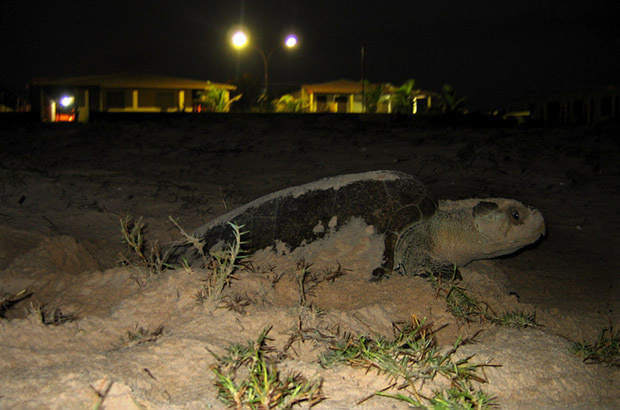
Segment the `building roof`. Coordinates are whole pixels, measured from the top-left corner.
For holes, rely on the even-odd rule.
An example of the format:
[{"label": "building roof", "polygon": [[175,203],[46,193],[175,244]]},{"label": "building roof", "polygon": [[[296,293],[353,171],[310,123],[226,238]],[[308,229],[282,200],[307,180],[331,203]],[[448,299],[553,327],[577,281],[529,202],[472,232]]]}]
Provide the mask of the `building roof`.
[{"label": "building roof", "polygon": [[177,89],[204,89],[210,86],[232,90],[236,89],[236,86],[222,83],[215,83],[204,80],[171,77],[147,74],[140,74],[125,73],[121,74],[98,75],[53,79],[34,79],[30,81],[30,86],[90,86],[106,88]]},{"label": "building roof", "polygon": [[[303,90],[304,89],[307,94],[317,93],[328,94],[360,94],[362,91],[362,85],[361,81],[357,81],[345,79],[341,79],[323,83],[301,85]],[[425,98],[432,95],[437,95],[438,93],[426,90],[415,90],[418,97]],[[398,87],[387,83],[384,85],[384,93],[389,94],[393,93]],[[370,83],[366,83],[366,89],[367,91],[372,88],[382,84]]]},{"label": "building roof", "polygon": [[306,84],[302,85],[302,88],[305,89],[308,94],[315,93],[344,94],[352,94],[361,93],[362,89],[362,82],[359,80],[355,81],[346,79],[340,79],[338,80],[329,82],[314,84]]}]

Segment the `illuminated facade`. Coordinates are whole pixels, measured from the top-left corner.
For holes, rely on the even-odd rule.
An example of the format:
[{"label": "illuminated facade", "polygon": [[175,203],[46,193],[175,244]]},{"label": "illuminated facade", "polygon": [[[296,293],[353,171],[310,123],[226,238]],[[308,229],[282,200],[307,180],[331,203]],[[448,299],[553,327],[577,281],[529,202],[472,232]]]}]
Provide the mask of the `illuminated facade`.
[{"label": "illuminated facade", "polygon": [[[357,81],[342,79],[324,83],[302,85],[301,90],[301,96],[307,103],[307,107],[306,112],[315,113],[361,113],[364,111],[363,102],[363,95],[381,84],[367,84],[362,88],[362,81]],[[420,90],[416,90],[413,100],[412,114],[430,112],[433,97],[435,93]],[[378,100],[376,113],[392,113],[392,92],[396,88],[389,84],[385,84],[383,93]]]},{"label": "illuminated facade", "polygon": [[138,113],[193,112],[195,94],[211,86],[223,89],[228,97],[230,92],[237,87],[230,85],[190,79],[149,75],[123,74],[119,75],[86,76],[52,80],[34,79],[29,84],[33,111],[40,111],[40,117],[43,122],[70,121],[88,122],[91,116],[96,113]]}]

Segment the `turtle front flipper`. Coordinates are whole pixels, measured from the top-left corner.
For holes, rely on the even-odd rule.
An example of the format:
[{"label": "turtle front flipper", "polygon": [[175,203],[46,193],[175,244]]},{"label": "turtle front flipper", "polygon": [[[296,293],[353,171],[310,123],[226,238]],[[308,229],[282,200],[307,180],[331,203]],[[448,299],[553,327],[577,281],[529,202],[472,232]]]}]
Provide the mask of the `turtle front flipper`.
[{"label": "turtle front flipper", "polygon": [[388,279],[389,278],[389,274],[387,273],[383,267],[379,267],[375,269],[374,269],[371,275],[370,280],[372,282],[376,282],[380,281],[384,279]]},{"label": "turtle front flipper", "polygon": [[394,270],[403,275],[410,276],[419,276],[424,278],[433,277],[444,280],[461,280],[462,277],[456,264],[446,260],[435,258],[430,252],[418,248],[410,249],[409,253],[402,255],[404,256],[395,260],[395,266]]},{"label": "turtle front flipper", "polygon": [[429,267],[426,271],[419,274],[420,277],[427,278],[432,277],[446,281],[462,280],[462,276],[456,264],[454,264],[447,261],[444,261],[433,259],[432,258],[428,265]]},{"label": "turtle front flipper", "polygon": [[394,250],[398,235],[388,230],[385,234],[383,257],[383,262],[381,266],[373,270],[370,280],[374,282],[389,278],[395,270],[395,254]]}]

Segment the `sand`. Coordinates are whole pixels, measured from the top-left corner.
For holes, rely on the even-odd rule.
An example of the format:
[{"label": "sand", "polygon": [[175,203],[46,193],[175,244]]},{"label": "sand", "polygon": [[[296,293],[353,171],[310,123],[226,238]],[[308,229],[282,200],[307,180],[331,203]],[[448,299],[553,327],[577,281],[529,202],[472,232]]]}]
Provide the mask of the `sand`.
[{"label": "sand", "polygon": [[[390,383],[385,378],[343,365],[321,369],[316,358],[329,347],[329,336],[348,334],[391,337],[394,323],[410,323],[415,316],[440,329],[434,336],[439,347],[451,346],[458,337],[474,339],[459,348],[454,356],[502,366],[485,368],[482,389],[494,396],[501,408],[620,408],[620,368],[585,363],[569,350],[573,341],[594,341],[604,327],[620,328],[620,263],[617,256],[620,245],[620,128],[617,123],[577,129],[451,126],[393,117],[252,115],[217,115],[88,124],[0,125],[0,296],[8,297],[25,289],[28,296],[6,309],[0,323],[0,408],[93,408],[100,402],[105,409],[146,408],[222,408],[210,368],[229,345],[254,340],[269,325],[269,345],[281,351],[280,370],[322,380],[325,399],[313,408],[407,408],[403,402],[377,397],[355,404]],[[381,259],[382,239],[366,226],[353,223],[319,241],[295,250],[261,251],[247,258],[224,294],[239,304],[212,310],[196,300],[207,273],[197,270],[168,270],[151,275],[138,265],[124,266],[118,263],[127,246],[122,241],[119,219],[123,214],[144,219],[147,240],[164,248],[181,236],[169,216],[189,231],[230,210],[270,192],[329,176],[383,169],[399,170],[418,176],[440,199],[512,197],[539,209],[546,219],[547,235],[541,241],[507,257],[473,262],[462,268],[462,287],[498,313],[513,310],[536,312],[537,328],[515,329],[476,320],[470,323],[454,318],[426,279],[397,276],[374,284],[367,280]],[[305,296],[315,309],[301,309],[298,276],[303,267],[319,277],[339,272],[344,274],[317,284]],[[322,333],[326,340],[289,340],[299,332],[299,323]],[[59,312],[74,319],[60,324],[43,324],[37,308],[42,308],[48,322]],[[132,341],[128,332],[141,333],[148,336]]]}]

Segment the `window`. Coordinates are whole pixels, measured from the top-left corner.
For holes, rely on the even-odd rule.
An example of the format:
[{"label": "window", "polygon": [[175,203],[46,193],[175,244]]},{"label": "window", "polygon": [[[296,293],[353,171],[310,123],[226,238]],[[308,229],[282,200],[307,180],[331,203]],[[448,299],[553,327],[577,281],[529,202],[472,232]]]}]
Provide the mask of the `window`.
[{"label": "window", "polygon": [[328,110],[327,102],[327,98],[326,95],[316,95],[315,99],[316,103],[316,112],[324,112]]},{"label": "window", "polygon": [[586,120],[586,115],[584,104],[584,100],[582,99],[577,99],[579,100],[574,100],[572,103],[572,121],[576,124],[585,124]]},{"label": "window", "polygon": [[547,122],[554,125],[559,125],[561,120],[561,109],[560,102],[558,101],[552,101],[547,103]]},{"label": "window", "polygon": [[153,90],[139,90],[138,93],[138,107],[155,107],[156,105],[156,92]]},{"label": "window", "polygon": [[348,100],[348,96],[337,96],[335,99],[337,106],[337,112],[340,113],[345,113],[347,112]]},{"label": "window", "polygon": [[601,99],[601,103],[600,110],[601,116],[610,116],[612,113],[612,98],[611,96],[607,96],[602,98]]},{"label": "window", "polygon": [[156,94],[156,103],[157,107],[164,109],[171,108],[175,107],[175,103],[174,92],[170,91],[158,91]]},{"label": "window", "polygon": [[106,105],[108,109],[113,108],[125,108],[125,91],[108,91],[106,94]]}]

